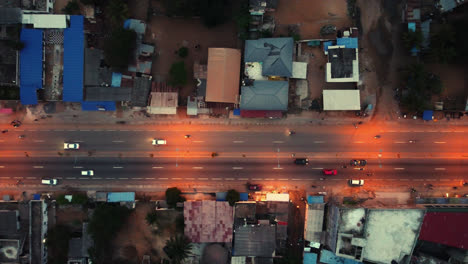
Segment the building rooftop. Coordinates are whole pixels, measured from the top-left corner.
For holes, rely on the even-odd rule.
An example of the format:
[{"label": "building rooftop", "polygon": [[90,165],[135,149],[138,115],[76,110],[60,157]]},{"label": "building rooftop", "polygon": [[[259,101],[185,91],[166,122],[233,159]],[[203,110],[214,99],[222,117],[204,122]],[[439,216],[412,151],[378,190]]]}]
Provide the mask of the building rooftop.
[{"label": "building rooftop", "polygon": [[42,61],[43,53],[43,30],[23,28],[21,31],[21,35],[20,40],[25,44],[24,48],[20,52],[20,93],[21,103],[24,105],[37,105],[37,90],[42,88],[43,72],[43,65]]},{"label": "building rooftop", "polygon": [[10,235],[15,234],[18,232],[19,228],[19,221],[18,216],[19,218],[19,212],[16,210],[0,210],[0,236]]},{"label": "building rooftop", "polygon": [[278,2],[278,0],[249,0],[250,12],[252,15],[257,14],[263,14],[267,11],[276,9]]},{"label": "building rooftop", "polygon": [[360,97],[360,90],[323,90],[323,110],[327,111],[346,110],[361,110]]},{"label": "building rooftop", "polygon": [[83,29],[84,21],[84,16],[70,16],[70,26],[64,30],[64,45],[63,68],[63,102],[83,102],[83,78],[84,62],[84,33]]},{"label": "building rooftop", "polygon": [[109,192],[107,195],[107,202],[134,202],[135,200],[135,193],[133,192]]},{"label": "building rooftop", "polygon": [[184,202],[184,216],[185,224],[184,233],[193,243],[218,242],[232,242],[233,226],[233,210],[228,202],[210,201],[205,200],[203,201],[192,201]]},{"label": "building rooftop", "polygon": [[20,241],[15,239],[0,239],[0,263],[19,263],[18,260],[20,253]]},{"label": "building rooftop", "polygon": [[305,235],[305,240],[312,242],[316,242],[320,243],[323,229],[324,216],[324,212],[325,204],[323,203],[316,203],[314,204],[308,204],[306,213],[305,228],[304,237]]},{"label": "building rooftop", "polygon": [[150,104],[148,107],[148,112],[152,114],[171,114],[173,115],[177,113],[178,99],[178,93],[176,92],[151,92],[150,97]]},{"label": "building rooftop", "polygon": [[22,20],[21,18],[22,16],[21,9],[19,8],[10,8],[0,7],[0,25],[13,24],[21,24]]},{"label": "building rooftop", "polygon": [[32,24],[33,28],[54,29],[63,29],[67,28],[67,15],[51,14],[23,14],[22,17],[22,24]]},{"label": "building rooftop", "polygon": [[254,81],[253,86],[241,86],[241,93],[240,110],[279,110],[286,111],[288,107],[288,99],[289,83],[286,81],[262,81]]},{"label": "building rooftop", "polygon": [[100,86],[89,86],[85,88],[85,100],[88,101],[131,101],[132,87],[114,87],[108,86],[110,87]]},{"label": "building rooftop", "polygon": [[262,38],[257,40],[246,40],[245,46],[244,59],[245,63],[252,62],[262,62],[262,75],[267,76],[272,76],[291,77],[292,75],[293,40],[292,38]]},{"label": "building rooftop", "polygon": [[101,86],[110,85],[112,81],[112,72],[110,68],[105,67],[102,63],[104,59],[104,54],[103,50],[86,48],[84,52],[85,57],[84,62],[84,86]]},{"label": "building rooftop", "polygon": [[366,221],[366,210],[363,208],[354,208],[350,209],[342,209],[341,212],[341,217],[339,229],[338,231],[341,233],[349,233],[358,234],[362,235],[363,233],[364,228],[364,224]]},{"label": "building rooftop", "polygon": [[326,82],[355,82],[359,81],[358,62],[358,52],[356,48],[345,48],[342,46],[328,46],[328,61],[326,65]]},{"label": "building rooftop", "polygon": [[424,219],[419,236],[419,239],[463,249],[468,250],[468,224],[468,212],[427,212],[424,217]]},{"label": "building rooftop", "polygon": [[240,69],[241,55],[240,50],[227,48],[209,48],[208,51],[207,81],[206,96],[205,101],[210,102],[232,103],[237,104],[239,100]]},{"label": "building rooftop", "polygon": [[152,83],[150,79],[146,77],[134,77],[133,83],[132,96],[131,102],[132,106],[146,107],[148,104],[148,96],[151,89],[151,87]]},{"label": "building rooftop", "polygon": [[275,235],[275,225],[249,225],[247,226],[241,226],[236,228],[235,231],[234,243],[232,252],[233,256],[251,256],[268,257],[272,257],[274,254],[276,246]]}]

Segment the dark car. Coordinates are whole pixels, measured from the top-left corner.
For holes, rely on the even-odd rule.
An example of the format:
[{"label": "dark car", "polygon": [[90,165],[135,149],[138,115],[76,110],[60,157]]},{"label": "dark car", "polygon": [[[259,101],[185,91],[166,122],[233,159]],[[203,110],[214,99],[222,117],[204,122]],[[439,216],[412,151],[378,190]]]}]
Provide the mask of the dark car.
[{"label": "dark car", "polygon": [[261,185],[255,184],[248,184],[248,190],[253,191],[261,191],[262,187]]},{"label": "dark car", "polygon": [[350,163],[351,166],[365,166],[367,163],[367,161],[365,160],[351,160]]},{"label": "dark car", "polygon": [[294,162],[295,164],[302,165],[307,165],[309,163],[307,158],[296,158]]}]

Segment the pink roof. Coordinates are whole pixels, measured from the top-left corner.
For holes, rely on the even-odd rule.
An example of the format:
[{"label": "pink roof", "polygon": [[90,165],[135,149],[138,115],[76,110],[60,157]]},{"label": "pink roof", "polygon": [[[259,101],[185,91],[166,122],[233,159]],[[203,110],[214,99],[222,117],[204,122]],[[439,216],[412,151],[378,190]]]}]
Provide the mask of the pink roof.
[{"label": "pink roof", "polygon": [[428,212],[425,216],[418,239],[464,249],[468,249],[468,213],[459,212],[455,213],[447,212]]},{"label": "pink roof", "polygon": [[184,202],[184,216],[185,224],[184,233],[191,241],[196,243],[213,242],[231,242],[233,234],[233,210],[231,206],[229,206],[228,202],[212,201],[190,201],[188,202]]}]

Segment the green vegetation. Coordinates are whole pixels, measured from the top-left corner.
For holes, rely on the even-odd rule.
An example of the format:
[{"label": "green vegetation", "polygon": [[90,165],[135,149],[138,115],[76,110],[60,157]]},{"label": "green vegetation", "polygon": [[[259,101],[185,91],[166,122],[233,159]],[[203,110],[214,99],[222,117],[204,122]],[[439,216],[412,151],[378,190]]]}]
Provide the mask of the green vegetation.
[{"label": "green vegetation", "polygon": [[20,95],[19,88],[18,86],[0,86],[0,100],[18,100],[20,99]]},{"label": "green vegetation", "polygon": [[64,194],[62,194],[57,197],[56,201],[58,205],[73,204],[78,204],[83,205],[87,203],[88,201],[88,199],[86,195],[84,194],[74,194],[73,193],[71,202],[70,202],[66,199]]},{"label": "green vegetation", "polygon": [[187,72],[185,67],[185,63],[183,61],[179,61],[172,64],[172,65],[169,72],[169,84],[176,87],[180,86],[184,86],[187,82]]},{"label": "green vegetation", "polygon": [[403,33],[402,36],[402,40],[407,50],[409,51],[413,48],[421,49],[421,45],[423,41],[423,35],[421,31],[419,30],[414,31],[408,30],[409,31]]},{"label": "green vegetation", "polygon": [[240,199],[240,193],[233,189],[229,189],[227,193],[226,200],[229,202],[230,206],[234,206],[236,202],[238,202]]},{"label": "green vegetation", "polygon": [[88,230],[94,241],[94,246],[89,251],[93,263],[101,263],[103,264],[112,263],[112,259],[108,256],[112,256],[112,240],[124,224],[131,211],[129,208],[118,205],[106,204],[101,204],[96,208],[88,225]]},{"label": "green vegetation", "polygon": [[162,2],[164,6],[166,11],[166,15],[171,16],[178,16],[189,17],[200,16],[205,26],[210,27],[214,27],[227,21],[227,17],[224,11],[229,10],[229,5],[226,0],[163,0]]},{"label": "green vegetation", "polygon": [[407,85],[408,93],[402,99],[402,104],[406,107],[411,111],[418,111],[420,112],[427,109],[430,109],[430,101],[433,94],[437,95],[441,93],[443,88],[443,84],[438,76],[428,72],[425,70],[424,65],[419,63],[420,64],[414,64],[409,66],[405,72],[405,78],[407,81],[406,87]]},{"label": "green vegetation", "polygon": [[48,248],[48,263],[55,264],[59,264],[66,263],[68,259],[68,244],[71,237],[71,232],[67,226],[61,225],[57,225],[48,231],[47,235],[46,244]]},{"label": "green vegetation", "polygon": [[150,212],[146,215],[145,219],[148,225],[153,225],[157,223],[157,213],[155,211],[151,211],[153,212]]},{"label": "green vegetation", "polygon": [[135,31],[121,28],[116,28],[111,34],[110,38],[106,41],[104,49],[105,60],[109,66],[117,68],[122,69],[126,69],[130,61],[133,56],[134,51],[136,47],[136,40],[137,36]]},{"label": "green vegetation", "polygon": [[248,38],[248,30],[251,19],[251,17],[249,11],[249,1],[245,0],[241,0],[243,1],[238,5],[240,6],[233,11],[233,16],[237,26],[238,36],[240,39],[244,40]]},{"label": "green vegetation", "polygon": [[169,208],[175,208],[177,203],[180,202],[184,202],[185,200],[185,198],[181,196],[181,192],[182,193],[177,187],[167,188],[165,195],[166,195],[166,201],[168,205]]},{"label": "green vegetation", "polygon": [[63,12],[69,15],[75,15],[80,13],[80,9],[79,4],[77,0],[73,0],[69,2],[68,2],[66,6],[62,9]]},{"label": "green vegetation", "polygon": [[123,21],[127,19],[129,13],[127,4],[124,1],[120,0],[110,0],[107,6],[107,11],[108,16],[112,23],[114,27],[118,28],[123,26]]},{"label": "green vegetation", "polygon": [[177,235],[173,237],[166,241],[166,245],[164,249],[165,252],[170,259],[172,264],[178,264],[182,263],[184,259],[186,259],[189,255],[190,251],[192,247],[188,238],[183,235]]},{"label": "green vegetation", "polygon": [[181,58],[185,58],[189,55],[188,54],[189,51],[187,47],[181,47],[177,52],[179,57]]},{"label": "green vegetation", "polygon": [[453,61],[457,54],[456,45],[456,40],[455,35],[456,33],[452,26],[448,24],[444,24],[431,38],[430,47],[431,48],[430,52],[430,56],[431,60],[441,63],[448,63]]}]

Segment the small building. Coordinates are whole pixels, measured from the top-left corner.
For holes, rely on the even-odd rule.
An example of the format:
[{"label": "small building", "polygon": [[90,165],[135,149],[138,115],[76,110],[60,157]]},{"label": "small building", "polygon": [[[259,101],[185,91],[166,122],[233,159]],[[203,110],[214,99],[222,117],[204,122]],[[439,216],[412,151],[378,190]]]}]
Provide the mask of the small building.
[{"label": "small building", "polygon": [[335,46],[328,46],[328,61],[326,65],[326,82],[359,82],[359,71],[358,52],[358,48],[347,48],[343,45],[339,45]]},{"label": "small building", "polygon": [[210,102],[227,103],[238,104],[239,100],[240,69],[241,53],[239,49],[221,48],[208,48],[207,80],[206,87],[206,94],[205,101]]},{"label": "small building", "polygon": [[258,257],[271,258],[275,256],[276,243],[275,242],[275,225],[247,225],[237,227],[234,231],[235,236],[232,253],[233,256]]},{"label": "small building", "polygon": [[23,28],[21,31],[20,40],[24,43],[24,47],[20,52],[20,63],[19,67],[20,77],[20,97],[22,105],[36,105],[38,100],[37,93],[38,90],[43,88],[43,30]]},{"label": "small building", "polygon": [[304,234],[305,240],[311,242],[311,247],[315,245],[319,245],[322,240],[323,229],[324,217],[325,204],[323,200],[323,196],[308,196],[307,199],[305,219],[305,227]]},{"label": "small building", "polygon": [[0,25],[22,24],[22,12],[20,8],[16,8],[0,7]]},{"label": "small building", "polygon": [[68,264],[87,264],[90,258],[89,254],[89,250],[93,245],[93,241],[90,234],[87,232],[88,223],[84,222],[82,226],[82,233],[81,237],[74,237],[69,240],[68,255]]},{"label": "small building", "polygon": [[67,28],[67,15],[53,14],[36,14],[32,13],[34,14],[23,14],[22,17],[22,24],[31,24],[33,28],[50,29],[50,28],[55,29],[63,29]]},{"label": "small building", "polygon": [[178,93],[176,92],[151,92],[150,95],[150,104],[147,108],[148,113],[153,114],[158,114],[173,115],[177,114],[178,98]]},{"label": "small building", "polygon": [[109,192],[107,195],[107,202],[111,203],[114,202],[135,202],[135,192]]},{"label": "small building", "polygon": [[274,110],[279,111],[286,111],[288,108],[288,101],[289,83],[286,81],[263,81],[260,80],[252,82],[254,83],[250,86],[241,86],[241,93],[240,110],[265,110],[270,111]]},{"label": "small building", "polygon": [[263,15],[267,12],[272,12],[276,10],[278,4],[278,0],[249,0],[249,9],[250,15]]},{"label": "small building", "polygon": [[[246,40],[245,44],[244,59],[246,72],[248,72],[249,67],[258,67],[262,76],[292,77],[293,73],[293,38],[261,38],[256,40]],[[249,75],[247,78],[251,78]]]},{"label": "small building", "polygon": [[17,210],[0,210],[0,236],[6,236],[10,235],[15,234],[19,231],[20,226],[19,225],[19,211]]},{"label": "small building", "polygon": [[468,212],[445,212],[441,210],[439,211],[433,211],[425,213],[424,219],[419,236],[419,240],[423,240],[462,249],[468,250],[468,224]]},{"label": "small building", "polygon": [[361,110],[360,101],[360,90],[323,90],[323,111],[350,110]]},{"label": "small building", "polygon": [[203,200],[205,201],[188,201],[184,202],[184,219],[185,223],[184,234],[189,238],[191,242],[196,243],[221,242],[229,243],[232,242],[233,230],[233,210],[228,202]]},{"label": "small building", "polygon": [[154,53],[154,47],[155,46],[143,43],[144,35],[146,31],[146,25],[143,21],[134,19],[127,19],[124,23],[124,29],[130,29],[135,31],[137,36],[135,52],[133,60],[128,67],[128,71],[136,73],[139,73],[151,76],[152,61],[152,57]]}]

